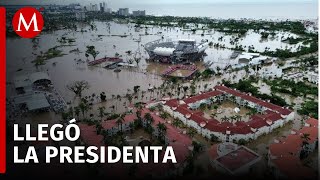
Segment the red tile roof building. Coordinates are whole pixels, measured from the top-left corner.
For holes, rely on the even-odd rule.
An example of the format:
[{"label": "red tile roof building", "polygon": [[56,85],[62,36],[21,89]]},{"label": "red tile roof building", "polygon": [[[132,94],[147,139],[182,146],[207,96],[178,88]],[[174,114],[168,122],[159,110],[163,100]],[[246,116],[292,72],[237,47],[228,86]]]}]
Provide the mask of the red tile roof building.
[{"label": "red tile roof building", "polygon": [[252,166],[261,160],[261,156],[249,149],[244,146],[237,146],[236,144],[230,143],[220,143],[222,144],[217,144],[212,146],[208,151],[210,159],[211,165],[221,172],[226,173],[230,175],[240,175],[245,174],[249,172]]},{"label": "red tile roof building", "polygon": [[86,124],[80,123],[78,125],[80,129],[81,135],[80,137],[83,143],[84,142],[86,145],[91,146],[95,146],[99,147],[100,146],[104,146],[103,140],[103,136],[102,135],[98,135],[96,131],[96,126],[94,125],[90,126]]},{"label": "red tile roof building", "polygon": [[[247,140],[254,139],[263,134],[267,134],[274,129],[283,126],[287,121],[293,120],[294,112],[290,110],[259,99],[245,93],[223,86],[216,86],[214,90],[181,100],[173,99],[169,100],[164,103],[164,109],[175,118],[177,118],[188,125],[197,129],[198,133],[202,133],[202,135],[210,138],[211,134],[213,134],[223,141],[229,141],[243,139]],[[214,102],[213,98],[223,99],[228,96],[234,96],[242,101],[250,102],[253,107],[262,109],[261,114],[256,114],[251,117],[249,122],[238,122],[233,124],[228,122],[219,123],[219,121],[215,119],[207,119],[204,117],[202,112],[196,111],[190,108],[192,106],[198,106],[202,103],[207,103]]]},{"label": "red tile roof building", "polygon": [[[303,151],[309,153],[315,150],[318,140],[318,120],[310,118],[306,122],[306,126],[301,129],[297,131],[292,131],[293,134],[288,135],[287,137],[269,146],[269,166],[274,167],[274,172],[273,170],[274,175],[278,178],[301,179],[313,179],[317,177],[316,173],[311,169],[303,165],[300,159],[301,152]],[[304,139],[303,136],[308,133],[308,139]]]}]

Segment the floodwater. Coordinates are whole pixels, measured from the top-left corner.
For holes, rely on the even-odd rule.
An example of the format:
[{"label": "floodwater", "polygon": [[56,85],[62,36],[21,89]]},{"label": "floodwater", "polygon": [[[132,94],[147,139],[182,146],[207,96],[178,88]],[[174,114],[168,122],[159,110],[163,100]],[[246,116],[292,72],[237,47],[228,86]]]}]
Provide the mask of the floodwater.
[{"label": "floodwater", "polygon": [[[123,97],[127,93],[132,93],[134,86],[140,86],[141,93],[132,102],[140,100],[147,102],[155,96],[147,91],[150,86],[154,87],[158,87],[163,83],[163,79],[158,75],[170,65],[147,62],[148,56],[142,45],[161,38],[176,40],[189,38],[194,39],[198,42],[202,40],[206,40],[225,45],[227,47],[233,47],[236,45],[242,45],[247,47],[252,45],[258,50],[264,51],[265,48],[280,48],[291,47],[294,51],[295,45],[291,45],[281,42],[281,37],[297,36],[293,34],[285,32],[278,32],[275,37],[262,41],[259,32],[250,31],[244,36],[239,38],[239,40],[234,46],[230,42],[238,36],[234,35],[229,35],[213,30],[197,30],[194,34],[190,31],[179,28],[149,26],[146,28],[135,29],[134,24],[124,24],[117,22],[104,22],[94,21],[96,29],[92,30],[89,25],[77,24],[77,31],[65,30],[61,30],[46,34],[41,34],[38,43],[34,43],[29,39],[7,39],[7,87],[8,97],[15,94],[12,82],[15,76],[29,74],[36,71],[43,71],[48,73],[56,89],[63,97],[68,102],[75,103],[75,95],[65,87],[70,83],[79,80],[85,80],[89,82],[90,88],[83,92],[83,96],[90,96],[93,94],[99,95],[102,91],[106,93],[108,102],[99,104],[98,99],[90,112],[95,114],[95,110],[100,106],[110,106],[115,105],[118,112],[124,111],[129,103],[124,100],[120,102],[114,98],[118,95]],[[103,68],[103,65],[88,67],[86,63],[85,50],[88,45],[94,45],[99,52],[97,59],[107,56],[114,56],[117,54],[126,61],[136,56],[140,57],[141,61],[136,68],[122,68],[119,73]],[[200,70],[204,69],[203,62],[212,62],[211,68],[221,67],[221,69],[231,64],[238,64],[237,60],[232,60],[229,58],[233,51],[228,49],[209,47],[206,51],[207,56],[205,56],[203,61],[195,62]],[[215,86],[225,80],[236,82],[246,77],[247,73],[243,70],[227,73],[222,70],[219,71],[223,74],[210,79],[197,82],[197,92],[206,90]],[[66,55],[47,60],[45,65],[39,66],[37,69],[32,62],[39,54],[47,52],[48,49],[57,46]],[[66,43],[62,43],[59,41],[62,37],[73,39],[76,42]],[[93,56],[88,56],[89,61],[93,60]],[[181,85],[190,85],[190,82],[186,82]],[[76,49],[80,52],[71,52]],[[131,50],[131,54],[125,53]],[[190,28],[195,25],[189,24]],[[49,114],[45,119],[50,118]]]},{"label": "floodwater", "polygon": [[[223,44],[227,47],[235,47],[229,43],[237,36],[231,35],[227,35],[213,30],[205,31],[199,30],[194,33],[190,31],[183,31],[179,28],[161,28],[157,27],[141,28],[140,31],[136,32],[133,24],[121,24],[113,22],[108,23],[104,22],[95,22],[97,29],[91,32],[90,27],[78,25],[78,32],[62,30],[49,34],[44,34],[40,36],[39,44],[37,49],[32,49],[33,43],[29,39],[7,39],[8,50],[7,55],[8,62],[7,62],[8,76],[9,83],[13,75],[17,74],[16,70],[22,69],[21,73],[26,73],[34,71],[35,69],[31,61],[35,59],[35,54],[40,54],[41,51],[45,52],[50,48],[61,45],[72,45],[59,48],[67,55],[48,60],[45,66],[39,68],[40,70],[47,71],[52,79],[54,84],[61,93],[69,98],[71,94],[66,90],[65,86],[69,83],[76,80],[85,80],[89,81],[92,87],[87,94],[97,93],[105,91],[109,94],[115,94],[124,93],[128,88],[132,88],[136,85],[146,88],[146,81],[153,85],[158,85],[162,83],[161,79],[155,76],[145,74],[146,70],[150,71],[152,75],[154,71],[148,67],[146,60],[149,57],[141,45],[159,39],[163,35],[165,39],[180,39],[187,38],[196,39],[198,43],[202,40],[212,41],[215,43]],[[141,61],[137,69],[124,70],[118,73],[99,67],[87,67],[86,63],[77,62],[80,58],[83,62],[87,58],[84,56],[87,45],[94,45],[100,53],[96,58],[101,58],[105,56],[115,56],[116,52],[126,60],[132,58],[138,49],[141,53]],[[259,51],[264,51],[266,47],[272,49],[289,47],[294,49],[297,45],[291,45],[281,42],[281,37],[297,36],[286,32],[278,32],[275,38],[262,41],[258,32],[249,31],[245,36],[240,38],[238,44],[248,47],[252,45]],[[218,66],[222,68],[229,64],[237,64],[236,61],[229,58],[233,51],[226,49],[219,49],[211,47],[206,50],[207,55],[203,62],[214,62],[213,67]],[[75,39],[75,42],[70,44],[61,44],[57,39],[63,37]],[[81,53],[68,53],[72,50],[78,48]],[[139,46],[136,41],[141,35],[141,42]],[[132,51],[132,55],[125,54],[128,50]],[[126,35],[126,37],[119,37],[122,35]],[[88,32],[80,32],[80,30],[86,31]],[[222,36],[222,40],[217,40]],[[93,59],[90,55],[89,60]]]}]

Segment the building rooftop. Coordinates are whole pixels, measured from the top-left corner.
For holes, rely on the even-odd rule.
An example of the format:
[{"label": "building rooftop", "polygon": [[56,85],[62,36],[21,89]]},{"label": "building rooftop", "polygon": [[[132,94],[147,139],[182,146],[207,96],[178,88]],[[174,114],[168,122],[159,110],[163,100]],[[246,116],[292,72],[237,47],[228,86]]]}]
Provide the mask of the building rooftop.
[{"label": "building rooftop", "polygon": [[97,147],[102,146],[104,145],[103,141],[103,137],[102,135],[98,135],[96,131],[96,126],[94,125],[90,126],[86,124],[82,123],[78,124],[79,127],[81,132],[81,138],[84,143],[88,145],[97,146]]},{"label": "building rooftop", "polygon": [[43,72],[34,72],[36,73],[28,74],[29,75],[23,74],[19,75],[14,78],[14,84],[15,88],[25,87],[30,86],[32,86],[32,84],[39,80],[47,80],[51,81],[47,73]]},{"label": "building rooftop", "polygon": [[50,108],[50,104],[49,104],[47,99],[44,93],[36,93],[38,94],[33,93],[29,93],[27,94],[19,95],[14,97],[14,100],[15,104],[26,104],[27,107],[29,111],[32,111],[41,109]]},{"label": "building rooftop", "polygon": [[296,156],[290,155],[292,156],[286,156],[275,159],[273,162],[278,168],[282,174],[286,175],[288,178],[289,179],[316,179],[317,175],[311,168],[306,167],[301,163],[300,159]]},{"label": "building rooftop", "polygon": [[309,126],[314,127],[318,127],[318,125],[319,121],[317,119],[311,118],[307,120],[306,121],[306,125]]},{"label": "building rooftop", "polygon": [[269,147],[269,153],[271,156],[271,160],[274,165],[279,169],[279,171],[290,179],[292,178],[295,179],[312,179],[316,177],[315,172],[311,169],[307,167],[302,164],[300,158],[300,151],[302,150],[303,140],[304,139],[300,137],[304,134],[309,134],[309,138],[308,143],[311,144],[315,143],[318,139],[318,125],[315,123],[316,119],[311,118],[306,121],[316,126],[307,127],[307,125],[300,130],[296,131],[292,131],[293,134],[288,135],[287,137],[283,139],[278,143],[271,144]]},{"label": "building rooftop", "polygon": [[[164,104],[174,109],[173,110],[185,116],[186,118],[195,122],[198,124],[205,123],[204,129],[205,128],[211,131],[225,133],[229,132],[231,134],[247,134],[254,133],[256,129],[266,126],[271,126],[275,122],[284,118],[282,116],[289,115],[292,111],[286,108],[281,107],[254,97],[248,94],[229,88],[225,86],[216,86],[213,91],[208,92],[197,95],[181,100],[181,102],[185,102],[181,105],[176,99],[169,100]],[[239,122],[235,123],[225,122],[221,123],[215,119],[208,119],[203,116],[205,114],[201,111],[197,111],[190,109],[187,104],[195,103],[202,100],[208,99],[215,96],[221,95],[225,93],[235,95],[233,96],[239,97],[248,101],[254,102],[256,104],[268,108],[261,114],[256,114],[250,117],[250,121],[246,122]]]},{"label": "building rooftop", "polygon": [[219,157],[215,160],[219,165],[230,173],[232,174],[236,173],[236,171],[242,167],[246,166],[250,166],[258,162],[262,158],[258,154],[243,146],[240,146],[240,147],[224,155]]}]

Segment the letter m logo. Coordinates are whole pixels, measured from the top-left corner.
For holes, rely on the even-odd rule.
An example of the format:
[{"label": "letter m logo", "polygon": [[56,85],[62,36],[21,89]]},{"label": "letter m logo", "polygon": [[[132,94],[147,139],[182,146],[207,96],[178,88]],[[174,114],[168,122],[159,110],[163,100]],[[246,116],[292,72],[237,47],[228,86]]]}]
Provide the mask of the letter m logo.
[{"label": "letter m logo", "polygon": [[12,25],[14,30],[17,34],[23,38],[33,38],[35,37],[42,31],[44,23],[42,15],[38,10],[32,7],[25,7],[20,9],[15,13],[15,14],[12,21]]},{"label": "letter m logo", "polygon": [[36,13],[34,13],[28,25],[22,13],[20,13],[19,21],[18,26],[18,27],[17,31],[21,31],[21,25],[23,25],[26,31],[29,31],[29,29],[31,25],[32,23],[33,25],[33,31],[41,31],[38,29],[38,25],[36,17]]}]

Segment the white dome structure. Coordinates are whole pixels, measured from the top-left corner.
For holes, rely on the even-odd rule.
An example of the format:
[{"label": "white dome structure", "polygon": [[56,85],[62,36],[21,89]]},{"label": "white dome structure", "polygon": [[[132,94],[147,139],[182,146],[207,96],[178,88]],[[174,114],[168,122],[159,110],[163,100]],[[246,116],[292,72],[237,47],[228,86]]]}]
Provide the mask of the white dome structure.
[{"label": "white dome structure", "polygon": [[168,56],[172,55],[175,49],[173,48],[158,47],[157,46],[154,50],[154,52],[156,55],[163,56]]}]

